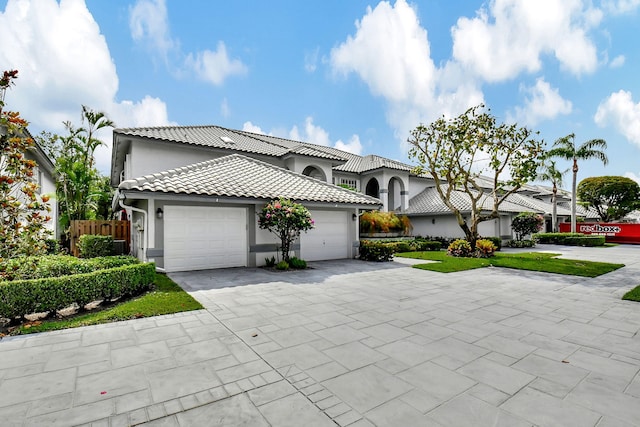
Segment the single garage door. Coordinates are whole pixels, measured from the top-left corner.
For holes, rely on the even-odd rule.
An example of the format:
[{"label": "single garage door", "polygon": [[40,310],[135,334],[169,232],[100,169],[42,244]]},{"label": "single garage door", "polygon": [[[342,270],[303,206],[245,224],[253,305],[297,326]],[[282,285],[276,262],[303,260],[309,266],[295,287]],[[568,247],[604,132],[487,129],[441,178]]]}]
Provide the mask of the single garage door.
[{"label": "single garage door", "polygon": [[181,206],[166,206],[164,210],[164,258],[165,270],[169,272],[244,266],[247,266],[247,212],[245,208]]},{"label": "single garage door", "polygon": [[344,211],[328,211],[314,210],[310,212],[315,224],[315,228],[301,234],[300,243],[301,258],[308,261],[339,259],[349,258],[351,241],[348,230],[349,213]]}]

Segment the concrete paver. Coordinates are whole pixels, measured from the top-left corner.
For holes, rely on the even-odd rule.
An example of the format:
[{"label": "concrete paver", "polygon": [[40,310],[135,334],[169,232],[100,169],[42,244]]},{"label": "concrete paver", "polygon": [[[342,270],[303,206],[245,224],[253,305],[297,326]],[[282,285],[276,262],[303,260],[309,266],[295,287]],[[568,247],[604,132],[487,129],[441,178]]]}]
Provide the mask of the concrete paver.
[{"label": "concrete paver", "polygon": [[205,310],[0,340],[0,417],[2,425],[79,425],[112,426],[144,424],[158,426],[220,425],[283,426],[291,425],[360,427],[393,425],[458,426],[521,426],[538,425],[622,426],[639,424],[640,414],[640,312],[638,304],[619,300],[623,293],[640,283],[640,246],[619,246],[606,249],[540,246],[536,250],[561,253],[563,257],[625,263],[627,267],[595,279],[493,268],[446,274],[417,270],[405,262],[371,263],[349,260],[311,263],[312,270],[281,273],[258,269],[232,269],[177,273],[171,276],[204,305]]}]

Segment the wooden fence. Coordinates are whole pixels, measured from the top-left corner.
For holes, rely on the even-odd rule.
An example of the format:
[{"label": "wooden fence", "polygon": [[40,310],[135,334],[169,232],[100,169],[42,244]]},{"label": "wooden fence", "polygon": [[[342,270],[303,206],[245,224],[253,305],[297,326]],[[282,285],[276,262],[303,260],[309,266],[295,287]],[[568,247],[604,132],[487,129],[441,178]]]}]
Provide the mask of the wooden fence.
[{"label": "wooden fence", "polygon": [[78,256],[79,252],[77,247],[77,243],[80,236],[86,234],[108,236],[112,236],[114,240],[120,240],[125,241],[125,253],[128,253],[130,245],[130,222],[122,220],[72,220],[70,227],[70,251],[74,256]]}]

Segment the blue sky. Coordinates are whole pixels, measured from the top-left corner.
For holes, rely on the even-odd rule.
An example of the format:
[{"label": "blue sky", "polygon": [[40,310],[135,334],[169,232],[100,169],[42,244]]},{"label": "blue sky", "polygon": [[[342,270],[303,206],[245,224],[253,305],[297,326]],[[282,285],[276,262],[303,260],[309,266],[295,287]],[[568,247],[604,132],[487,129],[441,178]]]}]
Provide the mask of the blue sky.
[{"label": "blue sky", "polygon": [[[356,0],[289,1],[61,0],[0,0],[0,68],[20,70],[18,83],[7,95],[7,105],[30,120],[33,133],[45,130],[62,133],[65,119],[79,124],[81,103],[107,113],[119,127],[212,124],[267,133],[407,161],[405,141],[413,127],[443,115],[455,115],[483,101],[501,121],[514,121],[540,131],[540,136],[550,144],[559,137],[575,132],[577,142],[603,137],[608,143],[609,166],[590,161],[581,163],[579,177],[622,174],[640,181],[640,51],[637,47],[637,32],[640,27],[640,0],[496,0],[488,2],[466,0],[398,1],[380,2]],[[110,133],[104,133],[105,145],[97,153],[99,167],[106,173],[110,159]]]}]

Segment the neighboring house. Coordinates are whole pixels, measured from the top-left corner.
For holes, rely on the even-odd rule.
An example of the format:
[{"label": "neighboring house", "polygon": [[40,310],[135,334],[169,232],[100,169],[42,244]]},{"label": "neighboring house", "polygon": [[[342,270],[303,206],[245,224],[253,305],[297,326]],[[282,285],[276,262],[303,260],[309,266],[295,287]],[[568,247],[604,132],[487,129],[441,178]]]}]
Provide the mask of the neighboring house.
[{"label": "neighboring house", "polygon": [[51,160],[37,142],[34,141],[34,148],[26,153],[26,158],[35,160],[37,166],[34,172],[34,177],[39,187],[39,194],[50,196],[48,203],[51,209],[48,214],[52,219],[46,223],[47,228],[52,231],[52,238],[59,238],[58,221],[58,209],[56,197],[56,190],[54,172],[55,174],[55,166]]},{"label": "neighboring house", "polygon": [[[415,234],[461,238],[463,234],[452,214],[437,197],[431,177],[413,174],[411,165],[374,155],[360,156],[334,148],[215,126],[173,126],[163,127],[114,129],[110,183],[117,189],[113,208],[124,208],[132,222],[132,249],[139,258],[154,260],[161,269],[172,271],[240,266],[258,266],[264,264],[265,258],[277,255],[275,235],[258,228],[256,213],[270,200],[279,197],[289,198],[308,206],[317,227],[302,235],[295,249],[297,255],[308,261],[356,257],[358,252],[359,237],[357,216],[364,210],[379,209],[405,213],[411,217]],[[500,205],[500,218],[482,223],[480,230],[481,235],[512,238],[511,218],[522,211],[534,211],[550,217],[550,204],[531,196],[539,190],[532,186]],[[346,185],[355,188],[356,192],[337,186]],[[486,180],[486,188],[490,190],[491,180]],[[463,197],[458,200],[464,206]]]}]

